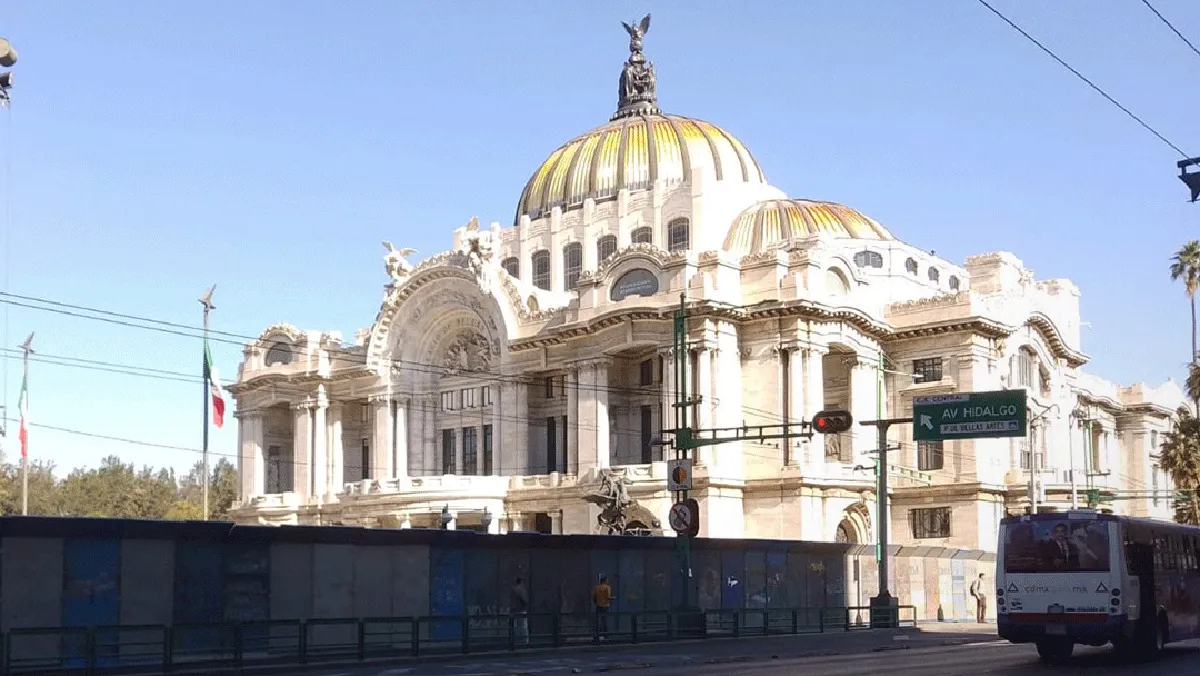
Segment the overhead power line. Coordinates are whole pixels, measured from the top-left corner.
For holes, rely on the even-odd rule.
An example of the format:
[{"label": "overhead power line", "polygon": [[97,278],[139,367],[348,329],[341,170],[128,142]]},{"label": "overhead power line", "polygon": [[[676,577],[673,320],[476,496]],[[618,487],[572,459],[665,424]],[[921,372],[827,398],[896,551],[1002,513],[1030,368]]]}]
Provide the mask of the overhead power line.
[{"label": "overhead power line", "polygon": [[1142,0],[1143,4],[1177,36],[1182,41],[1198,56],[1200,56],[1200,50],[1186,37],[1166,18],[1147,0]]},{"label": "overhead power line", "polygon": [[1152,134],[1183,157],[1188,159],[1189,155],[1146,122],[1092,81],[1015,23],[985,0],[977,1],[1061,65]]}]

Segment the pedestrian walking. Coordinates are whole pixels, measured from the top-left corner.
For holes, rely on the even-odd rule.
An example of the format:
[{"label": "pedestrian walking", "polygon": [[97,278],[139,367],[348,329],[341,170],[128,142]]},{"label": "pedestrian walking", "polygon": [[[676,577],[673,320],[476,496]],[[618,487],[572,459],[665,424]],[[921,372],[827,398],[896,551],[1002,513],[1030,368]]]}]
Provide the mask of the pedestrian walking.
[{"label": "pedestrian walking", "polygon": [[977,620],[978,623],[985,623],[987,611],[987,599],[984,587],[984,574],[980,573],[977,578],[970,586],[969,593],[976,600]]},{"label": "pedestrian walking", "polygon": [[513,615],[514,629],[514,635],[519,644],[529,644],[528,611],[529,607],[528,594],[523,578],[518,576],[515,581],[510,591],[510,611]]},{"label": "pedestrian walking", "polygon": [[612,591],[605,575],[600,575],[598,582],[592,591],[592,601],[594,606],[596,617],[596,634],[599,640],[605,640],[608,627],[608,614],[612,598]]}]

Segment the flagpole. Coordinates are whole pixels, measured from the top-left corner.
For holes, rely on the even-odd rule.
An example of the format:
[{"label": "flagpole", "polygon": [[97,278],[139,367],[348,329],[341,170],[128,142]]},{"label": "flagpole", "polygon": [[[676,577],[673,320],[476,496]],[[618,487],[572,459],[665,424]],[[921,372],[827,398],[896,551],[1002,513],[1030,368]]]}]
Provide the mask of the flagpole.
[{"label": "flagpole", "polygon": [[[31,345],[35,333],[31,333],[21,346],[22,352],[23,380],[23,401],[18,403],[21,407],[22,426],[29,424],[25,419],[25,412],[28,408],[27,401],[28,366],[29,356],[33,351]],[[28,516],[28,474],[27,431],[26,438],[22,440],[21,474],[22,478],[22,516]]]},{"label": "flagpole", "polygon": [[209,322],[209,314],[215,307],[212,303],[212,295],[215,289],[215,284],[199,299],[203,307],[203,339],[204,343],[202,372],[203,406],[202,463],[202,520],[209,520],[209,412],[210,380],[208,344]]}]

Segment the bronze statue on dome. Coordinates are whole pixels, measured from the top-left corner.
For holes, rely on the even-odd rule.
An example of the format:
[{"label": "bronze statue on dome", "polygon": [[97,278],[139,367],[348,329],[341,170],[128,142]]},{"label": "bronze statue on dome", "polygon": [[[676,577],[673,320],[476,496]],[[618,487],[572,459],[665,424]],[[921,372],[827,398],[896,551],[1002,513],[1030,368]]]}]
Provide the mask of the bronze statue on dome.
[{"label": "bronze statue on dome", "polygon": [[656,88],[656,77],[654,65],[647,59],[642,51],[644,37],[650,25],[650,16],[648,13],[637,25],[621,22],[630,37],[629,49],[630,55],[624,65],[620,76],[618,109],[611,119],[617,119],[634,115],[658,114]]}]

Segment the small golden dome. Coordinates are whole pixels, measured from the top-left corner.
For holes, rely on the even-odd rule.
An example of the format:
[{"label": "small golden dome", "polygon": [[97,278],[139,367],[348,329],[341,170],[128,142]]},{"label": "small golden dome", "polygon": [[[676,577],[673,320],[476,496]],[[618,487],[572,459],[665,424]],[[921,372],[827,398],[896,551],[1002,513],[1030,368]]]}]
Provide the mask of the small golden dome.
[{"label": "small golden dome", "polygon": [[764,175],[756,160],[739,140],[716,125],[701,120],[655,112],[620,117],[570,140],[552,153],[533,174],[522,192],[515,218],[517,223],[524,214],[534,219],[548,215],[555,206],[568,210],[581,207],[584,200],[614,198],[621,189],[636,191],[649,190],[658,179],[674,184],[689,180],[692,167],[704,166],[715,180],[766,183]]},{"label": "small golden dome", "polygon": [[743,256],[765,251],[792,238],[823,234],[838,238],[873,240],[891,240],[895,239],[882,225],[854,209],[837,203],[802,199],[779,199],[762,201],[740,213],[734,220],[724,241],[723,249]]}]

